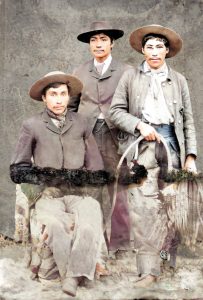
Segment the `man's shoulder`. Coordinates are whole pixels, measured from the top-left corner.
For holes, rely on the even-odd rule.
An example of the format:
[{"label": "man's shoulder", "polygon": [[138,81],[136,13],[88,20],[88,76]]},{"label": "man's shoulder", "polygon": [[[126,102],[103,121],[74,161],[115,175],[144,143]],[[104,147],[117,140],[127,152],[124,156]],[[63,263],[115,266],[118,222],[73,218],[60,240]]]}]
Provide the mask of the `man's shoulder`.
[{"label": "man's shoulder", "polygon": [[89,70],[90,67],[93,63],[93,59],[91,59],[85,62],[86,63],[81,64],[76,67],[75,68],[73,72],[73,74],[80,73],[80,72],[85,70]]},{"label": "man's shoulder", "polygon": [[119,69],[122,69],[123,71],[128,70],[133,68],[133,66],[125,62],[123,62],[119,60],[112,58],[112,60],[111,64],[114,68],[115,67]]},{"label": "man's shoulder", "polygon": [[185,82],[186,80],[185,76],[179,72],[170,67],[169,68],[169,74],[173,77],[182,82]]},{"label": "man's shoulder", "polygon": [[28,124],[33,125],[34,125],[42,120],[42,116],[43,112],[39,112],[41,113],[38,113],[28,118],[23,121],[23,124],[30,125]]},{"label": "man's shoulder", "polygon": [[77,112],[69,111],[68,112],[68,113],[71,119],[76,122],[82,124],[86,124],[87,122],[87,118],[81,114]]}]

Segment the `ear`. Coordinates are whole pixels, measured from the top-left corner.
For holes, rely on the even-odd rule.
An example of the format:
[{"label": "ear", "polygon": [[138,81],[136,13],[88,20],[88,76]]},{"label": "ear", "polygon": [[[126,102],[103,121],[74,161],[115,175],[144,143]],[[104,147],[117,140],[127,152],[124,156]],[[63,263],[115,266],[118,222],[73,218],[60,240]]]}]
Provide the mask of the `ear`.
[{"label": "ear", "polygon": [[111,42],[111,50],[113,48],[115,43],[114,40]]},{"label": "ear", "polygon": [[44,103],[46,103],[46,99],[44,95],[42,95],[42,99]]},{"label": "ear", "polygon": [[142,50],[142,54],[145,54],[144,49],[143,47]]},{"label": "ear", "polygon": [[169,52],[169,48],[166,48],[166,54],[170,53]]}]

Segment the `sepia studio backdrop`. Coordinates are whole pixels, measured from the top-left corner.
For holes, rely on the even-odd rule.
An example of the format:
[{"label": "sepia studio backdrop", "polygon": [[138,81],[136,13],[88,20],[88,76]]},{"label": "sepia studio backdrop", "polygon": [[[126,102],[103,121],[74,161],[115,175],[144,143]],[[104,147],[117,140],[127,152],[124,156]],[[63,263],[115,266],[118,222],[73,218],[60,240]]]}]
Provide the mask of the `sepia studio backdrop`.
[{"label": "sepia studio backdrop", "polygon": [[84,31],[93,20],[106,20],[111,21],[115,28],[123,29],[125,33],[124,37],[116,41],[112,56],[131,65],[138,65],[142,60],[142,56],[134,51],[129,44],[129,35],[136,27],[156,23],[169,27],[177,31],[183,39],[184,46],[181,52],[174,58],[167,60],[168,64],[186,76],[190,90],[197,134],[198,148],[198,169],[203,171],[203,102],[202,95],[203,83],[202,79],[203,45],[203,30],[202,25],[203,13],[203,0],[197,0],[74,0],[0,0],[0,104],[0,122],[1,126],[0,135],[1,144],[0,155],[0,233],[13,237],[14,229],[15,185],[11,181],[9,175],[9,163],[19,132],[23,120],[42,110],[43,105],[30,99],[28,95],[28,91],[32,83],[48,72],[58,70],[71,73],[74,67],[90,59],[88,44],[81,43],[76,38],[78,34]]}]

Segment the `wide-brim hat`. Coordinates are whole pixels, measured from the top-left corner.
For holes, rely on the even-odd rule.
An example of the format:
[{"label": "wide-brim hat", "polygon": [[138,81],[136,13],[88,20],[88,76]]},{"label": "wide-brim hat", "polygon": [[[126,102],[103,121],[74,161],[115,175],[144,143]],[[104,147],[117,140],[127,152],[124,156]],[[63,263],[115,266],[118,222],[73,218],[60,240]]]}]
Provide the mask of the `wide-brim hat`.
[{"label": "wide-brim hat", "polygon": [[109,22],[105,21],[96,21],[98,22],[93,22],[90,26],[90,27],[87,31],[80,34],[77,37],[78,40],[85,43],[89,43],[92,36],[96,34],[103,33],[111,37],[116,40],[124,35],[124,31],[121,31],[123,30],[113,28],[111,24]]},{"label": "wide-brim hat", "polygon": [[32,85],[29,92],[30,97],[35,100],[42,101],[42,92],[46,86],[47,86],[52,83],[57,83],[67,84],[70,96],[74,96],[80,93],[83,87],[83,85],[81,81],[76,77],[68,74],[66,74],[60,71],[54,71],[48,73],[41,78]]},{"label": "wide-brim hat", "polygon": [[169,53],[166,54],[166,58],[172,57],[174,56],[181,50],[182,46],[182,40],[179,34],[177,33],[173,30],[172,29],[155,24],[154,24],[146,26],[142,27],[141,27],[132,32],[129,39],[130,43],[130,44],[137,52],[142,53],[142,41],[145,36],[149,34],[158,34],[164,36],[168,40],[169,44]]}]

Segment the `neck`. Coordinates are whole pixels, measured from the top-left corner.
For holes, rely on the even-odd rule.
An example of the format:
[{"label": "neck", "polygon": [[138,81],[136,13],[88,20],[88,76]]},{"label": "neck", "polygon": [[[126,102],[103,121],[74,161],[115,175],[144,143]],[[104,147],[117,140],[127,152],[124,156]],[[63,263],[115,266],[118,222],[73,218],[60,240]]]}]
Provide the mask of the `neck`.
[{"label": "neck", "polygon": [[106,61],[111,55],[110,53],[107,57],[101,57],[101,58],[99,57],[95,57],[95,59],[98,63],[102,63]]}]

